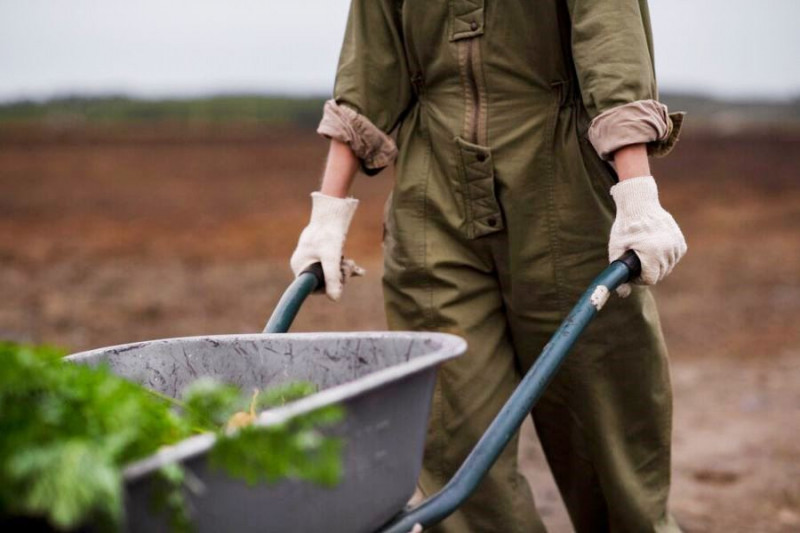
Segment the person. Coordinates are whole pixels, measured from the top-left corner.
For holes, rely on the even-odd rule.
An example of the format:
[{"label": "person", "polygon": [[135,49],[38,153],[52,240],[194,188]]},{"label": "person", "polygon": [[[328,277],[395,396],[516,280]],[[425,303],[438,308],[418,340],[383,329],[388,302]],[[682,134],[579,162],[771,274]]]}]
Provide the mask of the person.
[{"label": "person", "polygon": [[[352,262],[341,263],[344,240],[359,200],[346,197],[358,169],[371,176],[394,164],[396,181],[386,207],[383,287],[386,313],[390,329],[452,332],[468,340],[468,354],[442,366],[434,393],[420,489],[425,496],[438,491],[454,473],[594,275],[627,250],[635,250],[642,262],[641,277],[623,288],[591,325],[531,414],[539,439],[576,531],[677,531],[667,506],[670,483],[671,391],[667,354],[650,286],[665,278],[688,249],[674,218],[661,207],[647,155],[666,155],[677,141],[683,114],[671,114],[658,99],[647,0],[352,0],[332,99],[326,103],[318,132],[332,140],[320,190],[312,194],[312,213],[290,262],[295,274],[318,260],[323,264],[329,298],[338,300],[347,277],[362,273]],[[448,532],[527,532],[544,530],[528,485],[517,470],[517,443],[515,438],[465,505],[435,529]]]}]

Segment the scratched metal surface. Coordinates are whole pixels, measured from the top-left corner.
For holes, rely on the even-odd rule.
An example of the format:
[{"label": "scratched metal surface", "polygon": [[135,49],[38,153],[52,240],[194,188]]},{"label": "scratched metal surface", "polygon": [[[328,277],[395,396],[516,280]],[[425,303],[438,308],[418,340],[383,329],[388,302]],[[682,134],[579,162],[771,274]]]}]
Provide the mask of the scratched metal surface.
[{"label": "scratched metal surface", "polygon": [[[334,431],[345,439],[344,479],[336,488],[328,489],[297,481],[286,481],[271,485],[248,486],[209,468],[203,446],[198,454],[197,443],[185,442],[176,447],[178,460],[184,463],[205,486],[202,495],[189,494],[196,532],[247,531],[354,533],[374,531],[401,509],[412,493],[419,473],[436,366],[464,352],[465,344],[454,336],[426,333],[317,333],[312,334],[238,335],[158,340],[94,350],[71,356],[71,361],[91,365],[107,363],[115,373],[173,397],[196,378],[209,376],[247,388],[270,386],[289,381],[306,380],[318,385],[321,397],[335,398],[346,410],[346,420]],[[127,480],[126,506],[128,531],[169,531],[168,522],[151,508],[151,477],[146,475]]]}]

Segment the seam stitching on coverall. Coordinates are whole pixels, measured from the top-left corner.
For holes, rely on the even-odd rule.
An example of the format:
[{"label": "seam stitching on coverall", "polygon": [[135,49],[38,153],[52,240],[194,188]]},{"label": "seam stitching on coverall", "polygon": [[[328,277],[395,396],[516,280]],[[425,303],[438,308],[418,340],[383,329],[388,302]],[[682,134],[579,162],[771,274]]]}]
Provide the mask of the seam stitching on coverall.
[{"label": "seam stitching on coverall", "polygon": [[[468,107],[471,100],[467,70],[468,50],[470,39],[458,39],[455,44],[459,67],[459,72],[463,96],[464,109],[462,123],[461,138],[468,138],[473,127],[472,120],[472,115]],[[472,209],[465,167],[466,163],[463,156],[463,146],[456,141],[456,146],[458,161],[458,166],[457,170],[459,178],[461,191],[461,201],[464,212],[463,230],[469,239],[473,237]],[[449,8],[453,10],[452,1]]]},{"label": "seam stitching on coverall", "polygon": [[547,130],[549,137],[549,144],[546,163],[547,195],[547,223],[549,242],[551,252],[553,271],[553,275],[559,309],[564,316],[567,312],[568,306],[565,298],[561,259],[561,252],[556,233],[556,223],[555,184],[556,178],[554,165],[556,125],[561,105],[563,86],[559,83],[555,83],[554,87],[557,92],[554,105],[548,117]]},{"label": "seam stitching on coverall", "polygon": [[484,39],[475,36],[477,53],[474,56],[475,65],[473,67],[475,74],[478,91],[478,104],[479,106],[477,130],[477,144],[489,148],[488,129],[488,91],[485,74],[483,57],[484,53],[483,48]]},{"label": "seam stitching on coverall", "polygon": [[[426,122],[427,114],[422,112],[420,133],[426,141],[425,168],[421,199],[421,211],[422,233],[421,254],[422,264],[425,271],[425,278],[424,289],[428,295],[428,306],[423,312],[423,322],[428,325],[426,329],[436,330],[440,325],[436,323],[434,301],[434,292],[431,280],[433,275],[427,252],[428,246],[428,189],[432,164],[433,151],[432,140],[429,134]],[[441,386],[435,386],[434,391],[431,419],[437,421],[436,431],[440,445],[437,451],[438,481],[440,482],[445,479],[444,450],[444,443],[443,432],[444,424]],[[424,112],[425,103],[420,99],[420,111]]]},{"label": "seam stitching on coverall", "polygon": [[[599,486],[603,486],[602,479],[599,471],[596,466],[598,462],[591,452],[591,450],[597,447],[590,444],[594,441],[589,438],[589,433],[585,428],[580,418],[572,407],[567,401],[551,397],[546,391],[540,402],[550,402],[554,404],[562,406],[567,412],[572,421],[573,427],[577,429],[582,441],[582,445],[589,455],[584,455],[575,451],[573,446],[572,452],[577,457],[588,464],[591,469],[593,475],[596,479]],[[605,511],[606,517],[610,519],[609,505],[605,495],[605,491],[601,489],[600,494],[605,505]],[[566,509],[572,523],[572,517],[569,508]],[[534,412],[537,410],[534,408],[532,415],[534,419],[534,426],[536,425]],[[547,454],[545,450],[545,457],[547,461]]]},{"label": "seam stitching on coverall", "polygon": [[463,114],[461,136],[467,140],[472,127],[472,119],[468,104],[471,100],[469,92],[467,70],[467,47],[469,46],[468,39],[462,39],[455,42],[459,68],[459,72],[463,96],[464,113]]}]

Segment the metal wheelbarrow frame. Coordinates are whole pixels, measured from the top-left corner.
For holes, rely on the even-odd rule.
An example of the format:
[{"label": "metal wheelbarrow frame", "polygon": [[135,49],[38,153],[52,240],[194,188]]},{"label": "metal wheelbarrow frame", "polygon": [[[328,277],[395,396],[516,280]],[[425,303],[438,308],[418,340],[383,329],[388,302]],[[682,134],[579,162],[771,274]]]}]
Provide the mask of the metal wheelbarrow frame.
[{"label": "metal wheelbarrow frame", "polygon": [[[175,370],[188,353],[206,357],[198,375],[233,375],[240,386],[252,386],[281,353],[273,352],[268,344],[326,337],[342,339],[412,337],[424,343],[427,336],[438,346],[397,358],[395,363],[382,363],[358,379],[359,386],[342,379],[331,388],[281,408],[260,414],[259,423],[278,423],[296,413],[326,404],[343,402],[356,418],[370,426],[386,418],[384,402],[367,399],[361,389],[402,388],[394,374],[403,373],[402,382],[419,381],[401,395],[401,406],[417,405],[411,414],[392,408],[401,419],[415,418],[412,435],[401,444],[396,436],[385,442],[356,439],[349,443],[345,469],[387,450],[403,447],[403,457],[390,458],[394,472],[378,484],[393,484],[390,496],[374,487],[366,491],[347,480],[329,492],[289,481],[288,493],[268,486],[245,487],[206,470],[204,453],[213,445],[213,435],[200,435],[129,466],[125,471],[129,528],[138,531],[163,531],[164,525],[148,513],[147,476],[163,464],[180,460],[208,479],[212,491],[209,504],[202,504],[197,516],[199,531],[237,530],[374,532],[379,533],[408,533],[418,524],[430,528],[454,512],[473,492],[523,422],[590,321],[595,317],[613,289],[639,275],[640,262],[632,251],[612,263],[592,282],[451,480],[443,489],[415,507],[404,509],[392,517],[411,496],[421,464],[425,425],[418,422],[427,419],[436,365],[464,352],[464,341],[451,335],[412,333],[248,335],[169,339],[100,349],[72,356],[68,359],[85,364],[110,363],[116,373],[173,395],[187,377],[170,384],[162,378]],[[321,266],[316,264],[296,278],[282,296],[263,333],[286,333],[307,296],[324,286]],[[308,526],[280,526],[279,517],[273,514],[266,524],[260,518],[265,501],[291,520],[296,512],[318,519]],[[215,505],[239,510],[231,516],[218,516],[212,511]],[[361,496],[371,500],[368,510],[362,500],[356,505],[352,490],[357,490]],[[316,359],[311,349],[305,359],[312,365]],[[149,377],[142,377],[142,366],[148,366]],[[360,389],[343,395],[347,387]],[[358,346],[347,353],[358,356]]]},{"label": "metal wheelbarrow frame", "polygon": [[[426,528],[437,524],[454,512],[474,491],[533,408],[586,327],[602,308],[611,293],[621,285],[640,276],[641,264],[634,251],[628,251],[596,277],[560,326],[542,352],[453,477],[440,491],[413,508],[406,508],[386,525],[379,529],[377,533],[407,533],[418,524]],[[287,331],[306,297],[325,285],[321,267],[318,263],[299,276],[285,292],[265,329],[264,333],[277,333]]]}]

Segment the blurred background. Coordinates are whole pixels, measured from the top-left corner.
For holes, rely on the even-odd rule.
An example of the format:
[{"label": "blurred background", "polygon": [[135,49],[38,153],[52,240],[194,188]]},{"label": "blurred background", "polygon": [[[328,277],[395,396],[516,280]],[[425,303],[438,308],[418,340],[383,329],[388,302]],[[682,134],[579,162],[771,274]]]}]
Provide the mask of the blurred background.
[{"label": "blurred background", "polygon": [[[287,261],[308,215],[309,192],[317,186],[327,144],[313,133],[325,98],[330,94],[349,1],[345,0],[262,1],[156,0],[0,0],[0,338],[60,345],[76,350],[157,337],[258,331],[291,277]],[[673,276],[656,289],[672,359],[676,400],[673,507],[686,531],[800,532],[800,92],[800,4],[795,0],[650,0],[662,99],[671,109],[689,112],[682,140],[670,157],[653,162],[664,203],[683,227],[691,250]],[[363,200],[348,242],[348,252],[368,268],[369,276],[353,282],[338,306],[317,297],[303,310],[297,330],[364,330],[385,328],[380,292],[382,204],[393,182],[390,172],[356,182],[355,196]],[[571,531],[530,427],[525,428],[521,455],[541,512],[553,532]]]}]

